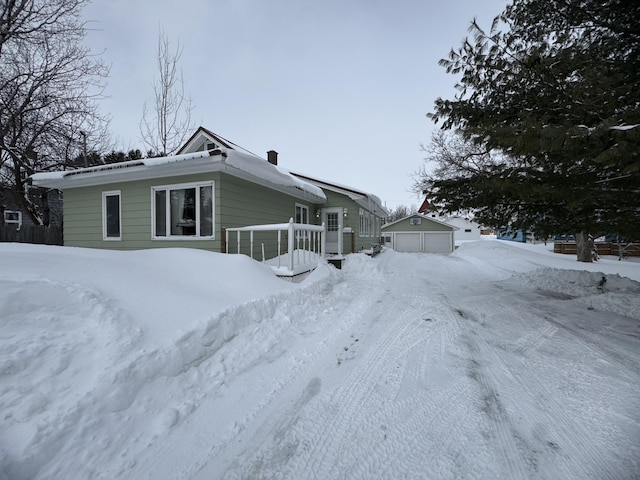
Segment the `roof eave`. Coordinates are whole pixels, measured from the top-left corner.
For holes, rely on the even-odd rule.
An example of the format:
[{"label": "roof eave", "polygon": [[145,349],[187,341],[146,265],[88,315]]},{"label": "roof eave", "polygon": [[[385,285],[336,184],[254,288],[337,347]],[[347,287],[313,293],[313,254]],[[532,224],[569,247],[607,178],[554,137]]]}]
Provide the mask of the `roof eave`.
[{"label": "roof eave", "polygon": [[[48,188],[67,189],[95,186],[161,178],[168,178],[176,175],[176,163],[180,163],[179,174],[183,175],[222,172],[230,175],[303,200],[318,204],[326,203],[326,198],[294,185],[284,185],[269,181],[238,168],[225,162],[226,154],[220,154],[220,150],[215,150],[211,155],[201,156],[184,161],[167,162],[160,164],[154,164],[153,160],[125,162],[108,166],[100,166],[95,168],[73,170],[50,178],[37,174],[32,177],[34,185]],[[213,155],[219,158],[212,159]]]}]

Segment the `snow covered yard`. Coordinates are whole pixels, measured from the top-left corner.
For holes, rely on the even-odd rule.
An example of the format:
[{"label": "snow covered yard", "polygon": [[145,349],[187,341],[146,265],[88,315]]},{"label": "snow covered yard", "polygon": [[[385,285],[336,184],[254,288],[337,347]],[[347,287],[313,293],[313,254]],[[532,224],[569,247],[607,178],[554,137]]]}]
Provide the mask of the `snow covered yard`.
[{"label": "snow covered yard", "polygon": [[385,252],[374,258],[350,255],[342,271],[323,264],[299,285],[276,279],[268,268],[245,257],[178,249],[119,252],[0,243],[0,479],[272,479],[640,479],[640,263],[604,259],[594,264],[578,264],[572,256],[553,255],[547,247],[496,241],[466,243],[450,256]]}]

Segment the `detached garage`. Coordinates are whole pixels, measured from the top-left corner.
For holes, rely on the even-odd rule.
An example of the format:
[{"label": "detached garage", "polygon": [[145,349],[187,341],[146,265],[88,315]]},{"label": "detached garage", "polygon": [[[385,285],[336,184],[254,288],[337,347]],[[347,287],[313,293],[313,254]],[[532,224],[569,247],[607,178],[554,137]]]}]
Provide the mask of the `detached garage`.
[{"label": "detached garage", "polygon": [[381,229],[385,244],[390,245],[395,250],[399,252],[417,252],[446,254],[451,253],[454,249],[454,231],[459,229],[458,228],[438,220],[419,214],[414,214],[397,221],[384,225]]}]

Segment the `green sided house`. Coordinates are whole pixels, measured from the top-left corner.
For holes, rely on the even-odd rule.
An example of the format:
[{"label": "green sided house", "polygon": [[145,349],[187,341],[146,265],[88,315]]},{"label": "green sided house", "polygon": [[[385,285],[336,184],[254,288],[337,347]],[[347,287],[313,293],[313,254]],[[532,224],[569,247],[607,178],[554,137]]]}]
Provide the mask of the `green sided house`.
[{"label": "green sided house", "polygon": [[447,254],[453,252],[454,248],[454,233],[458,228],[433,218],[418,213],[406,217],[397,221],[387,224],[382,227],[382,236],[386,245],[390,245],[394,250],[401,252],[415,252]]},{"label": "green sided house", "polygon": [[316,213],[318,221],[326,226],[326,252],[334,254],[340,252],[349,253],[370,252],[373,244],[379,243],[382,221],[389,213],[382,205],[377,196],[358,190],[331,182],[310,177],[302,174],[291,172],[292,175],[321,189],[326,197],[326,201]]},{"label": "green sided house", "polygon": [[[344,237],[348,238],[349,250],[358,251],[368,246],[375,239],[376,227],[387,213],[376,196],[343,189],[342,193],[327,189],[300,175],[294,175],[277,166],[277,153],[271,150],[266,161],[201,126],[175,156],[144,159],[58,172],[37,173],[31,177],[34,185],[63,190],[64,245],[71,246],[128,250],[165,247],[188,247],[220,252],[256,253],[256,257],[268,259],[277,256],[287,249],[287,232],[283,228],[292,218],[295,225],[326,225],[326,253],[346,254]],[[310,240],[312,229],[297,228],[296,239]],[[352,220],[360,215],[370,220],[364,223]],[[263,226],[258,229],[239,231],[252,226]]]}]

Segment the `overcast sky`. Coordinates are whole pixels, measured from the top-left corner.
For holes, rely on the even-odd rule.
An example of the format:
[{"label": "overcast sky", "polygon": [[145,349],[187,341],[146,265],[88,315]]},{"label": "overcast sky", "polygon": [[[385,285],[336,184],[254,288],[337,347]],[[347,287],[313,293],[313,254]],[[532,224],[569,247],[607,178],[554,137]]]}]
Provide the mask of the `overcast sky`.
[{"label": "overcast sky", "polygon": [[180,64],[188,93],[193,98],[193,121],[262,157],[271,148],[279,152],[279,165],[289,170],[343,184],[378,195],[388,207],[419,205],[423,199],[411,192],[413,173],[421,166],[424,156],[419,144],[428,144],[435,127],[426,117],[438,97],[452,98],[457,77],[447,74],[437,62],[461,43],[474,16],[487,31],[493,18],[505,8],[504,0],[185,0],[97,0],[85,10],[85,18],[91,21],[87,42],[94,52],[103,52],[103,59],[112,66],[102,110],[112,116],[111,129],[119,149],[142,148],[139,127],[144,102],[153,102],[153,80],[157,77],[156,52],[159,28],[163,27],[174,47],[179,43],[184,49]]}]

